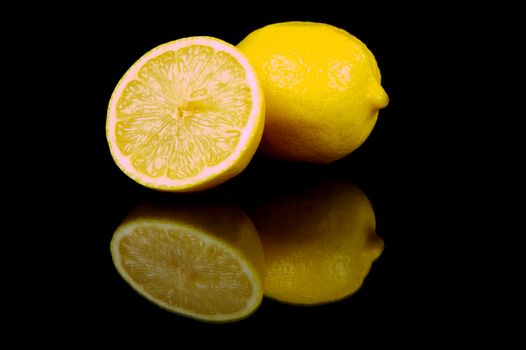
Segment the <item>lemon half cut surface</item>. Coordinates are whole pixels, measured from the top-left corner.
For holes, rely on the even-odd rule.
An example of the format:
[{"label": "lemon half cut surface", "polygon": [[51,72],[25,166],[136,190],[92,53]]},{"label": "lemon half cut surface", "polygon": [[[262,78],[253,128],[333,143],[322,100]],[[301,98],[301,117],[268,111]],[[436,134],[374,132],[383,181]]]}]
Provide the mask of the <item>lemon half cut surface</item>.
[{"label": "lemon half cut surface", "polygon": [[225,322],[243,319],[255,311],[260,304],[263,296],[262,277],[264,270],[264,258],[260,239],[250,218],[239,208],[227,205],[182,207],[170,207],[155,205],[146,205],[137,209],[127,217],[114,233],[111,244],[111,252],[115,266],[120,275],[140,294],[158,306],[181,315],[208,322]]},{"label": "lemon half cut surface", "polygon": [[235,47],[221,40],[210,37],[190,37],[177,40],[158,46],[144,55],[129,69],[118,83],[111,97],[107,113],[106,134],[112,156],[122,171],[135,181],[149,188],[168,191],[197,191],[213,187],[240,173],[249,163],[260,142],[264,124],[264,98],[260,84],[254,70],[244,55]]}]

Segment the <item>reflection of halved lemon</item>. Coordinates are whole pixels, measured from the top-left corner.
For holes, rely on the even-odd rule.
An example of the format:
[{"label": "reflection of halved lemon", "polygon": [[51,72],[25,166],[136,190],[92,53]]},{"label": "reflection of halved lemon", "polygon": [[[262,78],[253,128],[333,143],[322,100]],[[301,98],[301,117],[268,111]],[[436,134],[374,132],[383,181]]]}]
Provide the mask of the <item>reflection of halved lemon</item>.
[{"label": "reflection of halved lemon", "polygon": [[344,180],[334,180],[312,188],[308,188],[303,192],[287,195],[272,199],[258,207],[253,214],[253,218],[263,243],[266,264],[265,295],[279,301],[296,304],[317,304],[339,300],[352,294],[360,288],[371,267],[372,262],[379,257],[383,249],[383,241],[375,234],[375,218],[372,206],[362,191]]},{"label": "reflection of halved lemon", "polygon": [[144,207],[135,211],[117,228],[111,243],[111,251],[116,268],[125,280],[139,293],[159,306],[179,314],[202,320],[219,322],[236,320],[246,317],[258,307],[262,299],[262,290],[263,254],[260,240],[251,220],[238,208],[223,205],[219,206],[178,207],[174,208]]},{"label": "reflection of halved lemon", "polygon": [[221,40],[209,37],[191,37],[170,42],[155,48],[139,59],[126,73],[115,88],[108,107],[106,133],[113,158],[122,171],[139,183],[150,188],[171,191],[192,191],[210,188],[240,173],[250,161],[260,141],[264,123],[264,101],[259,82],[251,66],[243,54],[235,47]]}]

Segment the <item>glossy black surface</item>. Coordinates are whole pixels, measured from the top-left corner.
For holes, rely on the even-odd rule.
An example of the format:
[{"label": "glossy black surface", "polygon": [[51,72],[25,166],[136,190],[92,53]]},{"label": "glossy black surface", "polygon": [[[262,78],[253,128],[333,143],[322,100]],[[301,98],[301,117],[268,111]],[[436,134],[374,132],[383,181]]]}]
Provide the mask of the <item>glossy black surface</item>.
[{"label": "glossy black surface", "polygon": [[[55,53],[68,52],[79,60],[65,63],[66,81],[55,96],[69,96],[57,105],[72,111],[57,121],[58,136],[52,138],[51,147],[61,157],[54,157],[47,166],[59,165],[66,173],[49,176],[57,182],[46,188],[46,197],[58,201],[56,206],[43,199],[46,212],[43,223],[50,234],[43,241],[51,246],[46,262],[34,277],[44,289],[41,301],[47,311],[36,316],[44,322],[49,314],[55,314],[58,328],[78,339],[108,339],[131,338],[160,340],[168,344],[179,336],[234,336],[241,333],[251,335],[288,334],[308,340],[318,334],[345,334],[359,337],[393,331],[403,335],[417,330],[423,333],[432,331],[437,318],[448,315],[451,308],[450,300],[464,300],[438,257],[444,257],[444,234],[451,238],[461,230],[449,224],[455,215],[451,207],[441,206],[439,216],[433,204],[450,202],[453,192],[447,183],[455,172],[456,157],[445,160],[458,134],[444,134],[443,111],[436,92],[428,89],[429,81],[440,77],[442,68],[434,63],[436,31],[430,30],[428,40],[417,34],[418,28],[426,28],[426,16],[411,16],[402,8],[382,10],[379,14],[370,9],[321,14],[317,12],[214,16],[199,17],[195,11],[158,13],[154,11],[99,12],[88,19],[65,18],[62,27],[53,29],[54,35],[71,29],[74,39],[60,40]],[[391,99],[388,107],[381,111],[377,124],[367,141],[354,153],[329,165],[292,164],[268,160],[257,154],[244,173],[217,188],[197,194],[175,194],[155,192],[140,186],[124,175],[113,162],[105,138],[106,107],[114,87],[130,65],[151,48],[168,41],[192,35],[210,35],[235,44],[252,31],[267,24],[290,20],[306,20],[324,22],[343,28],[360,38],[374,53],[382,74],[382,85]],[[283,191],[282,173],[292,176],[300,183],[338,176],[346,179],[360,188],[368,197],[374,208],[378,235],[385,241],[385,251],[374,264],[361,289],[353,296],[337,303],[313,307],[296,307],[265,299],[258,311],[245,321],[229,324],[206,324],[172,314],[155,306],[133,291],[119,276],[112,263],[109,246],[114,231],[130,210],[144,201],[177,202],[225,198],[244,208],[252,205],[258,197]],[[466,181],[461,172],[456,181]],[[148,19],[141,23],[140,15]]]}]

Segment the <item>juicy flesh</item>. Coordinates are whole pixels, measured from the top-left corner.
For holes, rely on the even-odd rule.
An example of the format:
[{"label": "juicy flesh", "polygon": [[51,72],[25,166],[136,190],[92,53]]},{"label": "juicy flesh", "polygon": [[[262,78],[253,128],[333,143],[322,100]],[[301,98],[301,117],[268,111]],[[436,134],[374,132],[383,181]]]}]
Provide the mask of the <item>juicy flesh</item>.
[{"label": "juicy flesh", "polygon": [[123,267],[134,282],[141,286],[148,294],[172,307],[202,315],[228,314],[242,310],[246,305],[253,292],[253,287],[238,261],[227,251],[220,246],[203,240],[196,235],[152,226],[137,229],[131,234],[122,238],[119,247]]},{"label": "juicy flesh", "polygon": [[141,67],[135,77],[126,85],[117,104],[116,138],[118,146],[123,155],[129,158],[131,163],[136,170],[151,177],[165,176],[170,179],[183,179],[197,175],[206,168],[219,164],[231,154],[239,142],[243,128],[246,124],[251,110],[251,91],[242,65],[228,53],[205,46],[195,45],[163,53],[148,61]]}]

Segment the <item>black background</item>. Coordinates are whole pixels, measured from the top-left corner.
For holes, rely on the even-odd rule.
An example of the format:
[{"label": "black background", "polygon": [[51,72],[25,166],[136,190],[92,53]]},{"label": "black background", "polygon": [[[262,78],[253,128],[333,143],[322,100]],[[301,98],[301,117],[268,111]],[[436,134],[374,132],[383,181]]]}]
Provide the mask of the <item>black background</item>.
[{"label": "black background", "polygon": [[[298,11],[259,11],[257,7],[242,9],[240,14],[212,9],[162,8],[139,9],[131,6],[118,11],[83,9],[71,9],[70,15],[53,17],[35,29],[43,71],[36,90],[51,94],[35,110],[55,111],[41,124],[47,127],[43,139],[47,151],[34,162],[34,168],[44,173],[40,184],[16,204],[25,214],[25,223],[36,224],[34,250],[38,252],[37,267],[30,263],[24,271],[31,271],[31,288],[21,291],[33,316],[22,320],[21,325],[50,326],[54,331],[42,333],[53,341],[66,333],[84,341],[130,341],[149,340],[170,343],[189,336],[196,340],[247,336],[258,339],[282,335],[308,341],[315,338],[395,339],[410,340],[416,334],[437,340],[452,334],[462,334],[465,319],[484,313],[476,306],[473,294],[464,287],[473,279],[473,260],[466,266],[457,265],[458,247],[473,236],[471,223],[466,221],[465,198],[478,193],[472,181],[473,168],[478,169],[480,156],[473,144],[479,135],[476,128],[486,120],[482,114],[467,113],[470,107],[463,103],[471,97],[462,80],[454,80],[460,70],[467,77],[476,76],[468,67],[471,58],[463,53],[477,45],[473,27],[463,25],[466,14],[451,8],[377,7],[359,8],[351,3],[349,9],[325,11],[320,7]],[[252,31],[267,24],[293,20],[324,22],[343,28],[362,40],[374,54],[382,74],[382,84],[390,98],[389,106],[381,111],[376,127],[365,143],[350,156],[329,165],[287,164],[268,160],[257,154],[244,173],[215,189],[199,194],[166,194],[143,188],[124,175],[113,162],[105,138],[106,109],[111,94],[119,79],[140,56],[157,45],[186,36],[209,35],[236,44]],[[246,320],[230,324],[206,324],[163,311],[134,292],[119,276],[112,263],[109,246],[113,232],[129,211],[145,200],[165,201],[227,196],[242,206],[251,204],[251,189],[280,187],[279,172],[291,172],[306,179],[336,175],[346,178],[364,191],[375,208],[378,235],[385,241],[385,251],[374,265],[362,288],[354,296],[337,303],[314,307],[293,307],[265,299],[258,311]],[[483,149],[486,157],[493,156],[491,149]],[[490,192],[494,191],[492,182],[485,184]],[[476,116],[479,124],[471,123]]]}]

